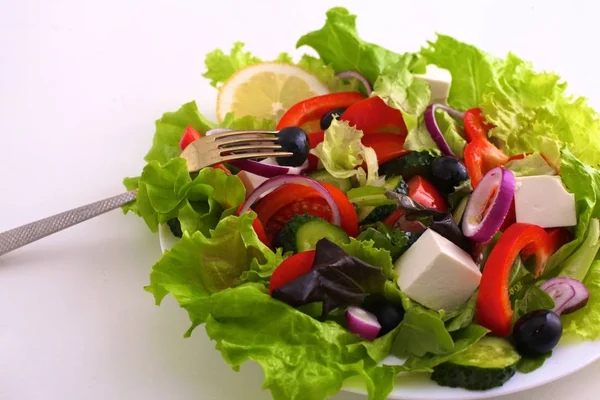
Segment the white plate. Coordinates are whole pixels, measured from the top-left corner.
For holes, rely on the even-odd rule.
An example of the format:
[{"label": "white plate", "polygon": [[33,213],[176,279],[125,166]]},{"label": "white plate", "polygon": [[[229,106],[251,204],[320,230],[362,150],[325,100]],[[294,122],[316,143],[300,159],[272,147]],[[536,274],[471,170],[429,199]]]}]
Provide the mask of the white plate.
[{"label": "white plate", "polygon": [[[460,400],[489,398],[518,392],[540,386],[571,374],[590,364],[600,358],[600,341],[588,342],[583,342],[564,336],[559,345],[554,349],[553,354],[542,367],[531,373],[527,374],[518,373],[501,387],[483,392],[468,391],[463,389],[443,387],[439,386],[429,379],[429,374],[403,373],[396,378],[396,387],[389,397],[390,399],[405,400]],[[160,245],[163,252],[173,246],[179,240],[172,235],[168,226],[162,225],[159,230]],[[357,393],[366,393],[358,381],[350,381],[345,385],[344,390]],[[386,363],[400,363],[400,359],[393,357],[386,359]]]}]

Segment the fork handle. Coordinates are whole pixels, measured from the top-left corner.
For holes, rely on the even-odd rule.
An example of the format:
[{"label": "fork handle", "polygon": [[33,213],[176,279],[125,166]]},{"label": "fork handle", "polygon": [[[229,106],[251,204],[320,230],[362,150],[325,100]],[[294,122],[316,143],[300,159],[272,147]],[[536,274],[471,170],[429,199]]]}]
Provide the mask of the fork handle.
[{"label": "fork handle", "polygon": [[25,225],[0,233],[0,256],[14,250],[33,242],[107,212],[118,208],[134,200],[136,196],[134,192],[127,192],[121,194],[48,217]]}]

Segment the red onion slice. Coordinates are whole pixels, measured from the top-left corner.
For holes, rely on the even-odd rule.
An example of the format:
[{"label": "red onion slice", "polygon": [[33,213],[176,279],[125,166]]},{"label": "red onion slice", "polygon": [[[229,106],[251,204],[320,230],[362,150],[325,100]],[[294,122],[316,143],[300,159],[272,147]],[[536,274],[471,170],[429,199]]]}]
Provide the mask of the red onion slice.
[{"label": "red onion slice", "polygon": [[553,310],[558,315],[571,313],[585,306],[589,299],[589,292],[583,283],[576,279],[567,277],[556,277],[548,280],[541,285],[540,288],[549,294],[554,299],[555,307]]},{"label": "red onion slice", "polygon": [[427,107],[424,112],[424,121],[427,129],[431,137],[437,146],[444,155],[456,157],[450,148],[439,127],[435,118],[435,112],[437,109],[441,109],[447,112],[456,119],[462,120],[464,117],[464,113],[442,104],[436,103],[437,104],[432,104]]},{"label": "red onion slice", "polygon": [[341,226],[341,216],[340,211],[332,196],[326,188],[316,181],[305,176],[293,175],[283,175],[271,178],[262,184],[251,194],[238,212],[238,215],[242,214],[249,210],[252,205],[256,202],[266,193],[287,184],[298,184],[310,187],[318,191],[323,197],[331,209],[332,211],[332,223],[338,226]]},{"label": "red onion slice", "polygon": [[347,326],[350,331],[363,338],[370,341],[374,340],[378,335],[381,330],[381,326],[376,318],[373,314],[358,307],[351,306],[346,310]]},{"label": "red onion slice", "polygon": [[308,168],[308,160],[301,167],[288,167],[277,165],[275,158],[267,158],[259,162],[251,160],[235,160],[229,161],[230,164],[240,169],[256,175],[269,178],[282,175],[299,175]]},{"label": "red onion slice", "polygon": [[368,80],[362,75],[358,72],[349,70],[350,71],[343,71],[336,74],[337,77],[343,79],[356,79],[360,81],[363,85],[365,89],[367,96],[370,96],[372,92],[372,87]]},{"label": "red onion slice", "polygon": [[496,167],[486,173],[472,194],[469,200],[463,217],[462,228],[464,235],[476,242],[484,243],[489,241],[499,229],[508,213],[514,195],[515,185],[515,175],[510,171],[501,167]]}]

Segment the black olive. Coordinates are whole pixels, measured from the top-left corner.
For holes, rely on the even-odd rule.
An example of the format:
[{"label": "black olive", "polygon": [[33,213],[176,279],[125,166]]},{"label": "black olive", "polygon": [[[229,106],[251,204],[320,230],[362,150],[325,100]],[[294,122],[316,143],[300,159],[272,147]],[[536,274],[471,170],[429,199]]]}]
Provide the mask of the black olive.
[{"label": "black olive", "polygon": [[553,349],[558,343],[561,337],[563,329],[560,318],[557,314],[550,310],[538,310],[529,313],[520,318],[513,327],[513,335],[517,351],[522,355],[527,356],[535,356],[544,354]]},{"label": "black olive", "polygon": [[328,112],[321,118],[320,122],[320,126],[322,130],[325,130],[329,128],[334,117],[334,115],[336,115],[338,119],[346,109],[347,108],[337,108]]},{"label": "black olive", "polygon": [[370,312],[375,315],[381,327],[378,337],[382,336],[388,333],[398,326],[403,319],[405,312],[401,305],[397,305],[390,302],[381,295],[371,295],[366,298],[362,306],[365,310]]},{"label": "black olive", "polygon": [[302,165],[307,159],[310,149],[310,147],[307,135],[305,131],[298,127],[293,126],[284,128],[279,131],[276,143],[281,145],[282,151],[294,153],[293,155],[288,157],[277,157],[276,160],[279,165],[284,166],[297,167]]},{"label": "black olive", "polygon": [[446,193],[450,193],[454,191],[454,188],[460,184],[463,181],[469,178],[468,173],[465,166],[461,163],[456,158],[448,156],[443,156],[434,160],[431,166],[432,182],[437,188]]}]

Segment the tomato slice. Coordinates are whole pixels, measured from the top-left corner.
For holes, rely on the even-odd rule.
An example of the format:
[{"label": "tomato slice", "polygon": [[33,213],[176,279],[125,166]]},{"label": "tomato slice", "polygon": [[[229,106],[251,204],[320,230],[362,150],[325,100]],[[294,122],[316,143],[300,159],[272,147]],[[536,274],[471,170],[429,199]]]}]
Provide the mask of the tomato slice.
[{"label": "tomato slice", "polygon": [[[324,131],[322,130],[312,133],[308,134],[308,138],[310,147],[312,149],[316,148],[318,144],[324,141]],[[308,164],[309,162],[308,171],[316,171],[318,168],[319,158],[312,154],[308,154]]]},{"label": "tomato slice", "polygon": [[277,125],[277,130],[291,126],[296,126],[300,127],[312,121],[321,119],[327,112],[337,108],[347,108],[365,98],[363,94],[356,92],[340,92],[314,97],[298,103],[291,107],[282,117]]},{"label": "tomato slice", "polygon": [[401,134],[404,138],[407,133],[407,129],[400,111],[387,105],[380,97],[374,96],[361,101],[349,107],[342,115],[339,119],[349,122],[350,125],[362,130],[365,135],[376,133],[392,133]]},{"label": "tomato slice", "polygon": [[310,271],[314,262],[316,252],[314,249],[310,251],[302,252],[294,255],[284,260],[274,271],[271,277],[269,287],[269,292],[271,295],[273,291],[291,282]]},{"label": "tomato slice", "polygon": [[[256,218],[255,218],[252,225],[260,241],[267,246],[270,246],[270,242],[267,237],[265,230],[262,223],[261,222],[258,217]],[[242,207],[243,207],[243,202],[238,208],[235,215],[239,215],[239,213]]]},{"label": "tomato slice", "polygon": [[201,134],[196,131],[192,126],[187,126],[185,131],[181,139],[179,144],[180,148],[182,151],[190,144],[201,137]]},{"label": "tomato slice", "polygon": [[490,142],[486,140],[482,140],[476,139],[467,144],[464,151],[464,155],[465,165],[468,171],[474,189],[486,173],[490,170],[496,167],[504,164],[508,161],[508,157],[499,149]]},{"label": "tomato slice", "polygon": [[474,108],[466,111],[463,119],[464,123],[464,127],[467,138],[469,142],[476,140],[482,140],[487,141],[488,139],[487,132],[495,126],[486,122],[482,115],[482,110],[478,108]]},{"label": "tomato slice", "polygon": [[[320,193],[314,189],[307,186],[295,184],[288,184],[273,191],[260,201],[255,208],[257,214],[264,226],[268,238],[272,239],[294,215],[307,214],[316,216],[330,222],[332,221],[332,214],[331,209]],[[356,237],[359,233],[358,224],[358,218],[354,207],[349,201],[345,193],[333,185],[320,182],[329,191],[340,211],[341,217],[341,228],[352,237]]]},{"label": "tomato slice", "polygon": [[[447,211],[447,206],[442,194],[429,182],[420,176],[416,176],[411,179],[408,182],[409,191],[408,196],[421,205],[426,207],[433,208],[439,211]],[[383,223],[393,226],[402,215],[402,210],[398,209],[384,219]]]}]

